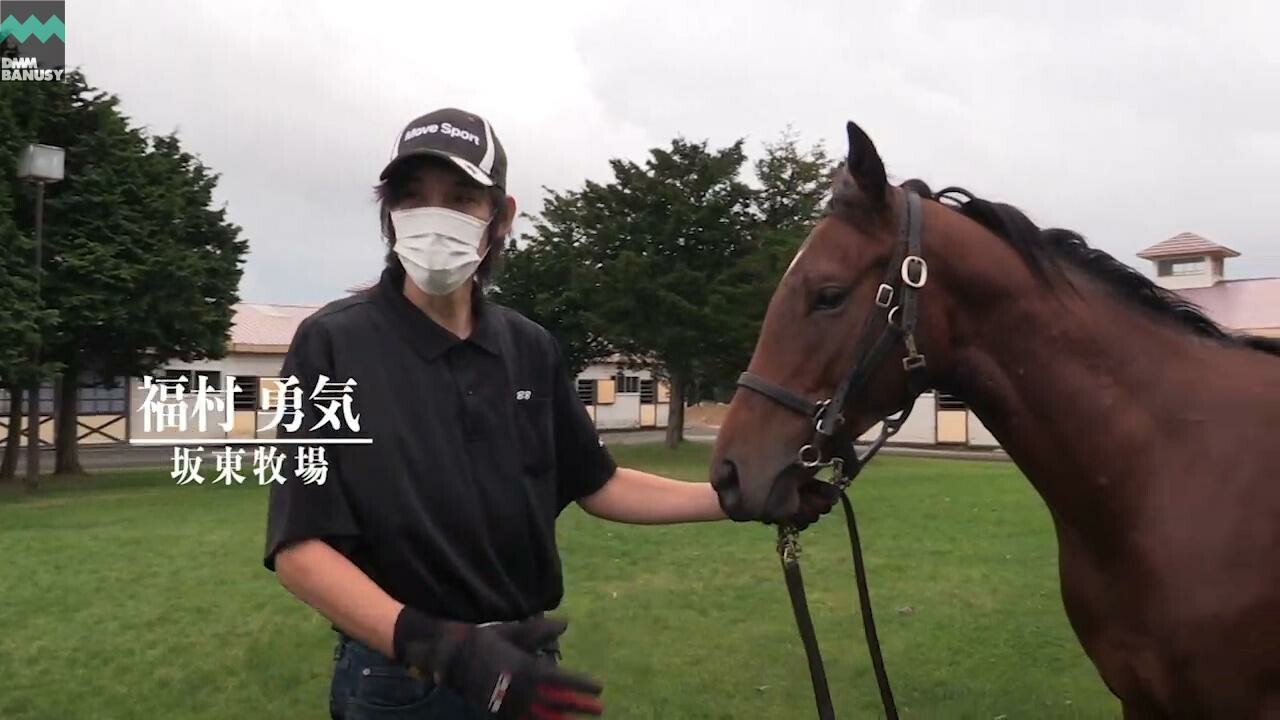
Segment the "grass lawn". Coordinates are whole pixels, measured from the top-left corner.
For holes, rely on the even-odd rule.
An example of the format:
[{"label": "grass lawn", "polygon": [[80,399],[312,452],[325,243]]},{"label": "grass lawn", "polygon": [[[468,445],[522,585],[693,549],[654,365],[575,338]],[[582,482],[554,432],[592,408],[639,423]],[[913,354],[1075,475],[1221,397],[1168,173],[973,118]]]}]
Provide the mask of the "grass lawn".
[{"label": "grass lawn", "polygon": [[[166,472],[120,472],[81,482],[50,483],[36,496],[0,489],[0,718],[185,718],[324,719],[333,639],[326,622],[289,596],[260,565],[266,490],[256,487],[173,486]],[[884,652],[902,715],[919,718],[1114,718],[1119,710],[1075,641],[1062,611],[1056,576],[1056,553],[1047,512],[1013,465],[881,457],[858,482],[855,492]],[[814,713],[806,668],[774,551],[771,527],[728,523],[672,527],[629,527],[594,520],[573,507],[558,525],[568,585],[562,613],[572,620],[564,645],[566,666],[590,672],[606,682],[607,718],[812,718]],[[879,717],[878,700],[859,626],[844,526],[838,510],[806,534],[804,569],[840,718]],[[616,446],[620,463],[691,480],[704,480],[710,447],[691,443],[675,453],[653,446]]]}]

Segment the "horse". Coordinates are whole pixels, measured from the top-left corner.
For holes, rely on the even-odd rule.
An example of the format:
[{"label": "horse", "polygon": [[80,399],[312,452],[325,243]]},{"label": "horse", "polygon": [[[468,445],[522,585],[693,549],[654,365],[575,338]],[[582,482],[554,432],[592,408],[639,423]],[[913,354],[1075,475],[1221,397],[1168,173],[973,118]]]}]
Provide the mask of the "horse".
[{"label": "horse", "polygon": [[[769,301],[752,358],[718,432],[709,475],[722,507],[734,520],[785,524],[817,490],[816,470],[830,463],[860,470],[853,440],[907,411],[923,388],[935,389],[965,401],[1046,503],[1056,535],[1061,595],[1068,622],[1106,686],[1118,698],[1125,720],[1168,718],[1280,718],[1280,340],[1236,334],[1212,321],[1200,309],[1066,229],[1041,229],[1017,208],[954,188],[935,193],[919,179],[891,186],[877,148],[864,130],[849,122],[847,159],[836,173],[826,210],[802,244]],[[882,327],[892,349],[869,366],[866,344]],[[902,234],[915,207],[919,248],[904,257]]]}]

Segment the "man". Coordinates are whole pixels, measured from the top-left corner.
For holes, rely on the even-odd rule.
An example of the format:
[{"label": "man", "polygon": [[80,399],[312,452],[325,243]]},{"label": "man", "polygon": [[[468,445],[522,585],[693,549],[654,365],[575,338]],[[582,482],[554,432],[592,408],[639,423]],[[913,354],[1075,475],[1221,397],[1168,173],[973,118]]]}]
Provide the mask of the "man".
[{"label": "man", "polygon": [[415,119],[401,134],[377,190],[389,252],[379,284],[364,293],[330,303],[299,325],[281,375],[298,377],[304,399],[353,378],[353,427],[336,430],[314,403],[303,402],[296,437],[330,439],[346,435],[372,439],[372,444],[325,444],[328,473],[324,484],[289,481],[274,486],[270,497],[265,562],[286,588],[329,620],[339,633],[329,709],[333,718],[553,718],[602,712],[599,683],[557,668],[558,640],[566,625],[541,614],[558,606],[564,592],[554,526],[558,514],[572,501],[594,516],[629,523],[670,523],[717,520],[725,517],[710,484],[682,482],[616,466],[579,400],[555,339],[542,327],[486,299],[481,289],[490,278],[516,213],[515,200],[506,193],[507,156],[488,122],[469,112],[446,108]]}]

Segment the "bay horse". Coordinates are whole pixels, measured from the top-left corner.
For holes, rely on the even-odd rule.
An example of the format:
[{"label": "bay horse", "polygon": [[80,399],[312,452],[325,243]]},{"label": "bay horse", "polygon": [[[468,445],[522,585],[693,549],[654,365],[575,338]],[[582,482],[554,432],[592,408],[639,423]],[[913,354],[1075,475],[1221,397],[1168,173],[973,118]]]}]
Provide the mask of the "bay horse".
[{"label": "bay horse", "polygon": [[[1011,205],[981,199],[955,187],[935,195],[918,179],[892,187],[874,143],[860,127],[848,123],[848,159],[836,174],[827,211],[804,242],[772,295],[747,374],[758,383],[735,393],[716,440],[710,475],[723,509],[734,519],[784,524],[812,502],[818,456],[857,462],[838,454],[861,435],[908,406],[925,386],[959,397],[978,416],[1046,503],[1056,532],[1062,598],[1069,624],[1128,720],[1153,718],[1280,719],[1280,341],[1226,331],[1194,306],[1065,229],[1042,229]],[[903,322],[884,300],[896,290],[897,262],[914,290],[913,332],[864,372],[859,392],[843,393],[854,360],[866,358],[865,329]],[[903,259],[900,231],[910,206],[920,214],[918,262],[913,270]],[[804,402],[840,426],[820,444]],[[838,399],[829,411],[818,398]]]}]

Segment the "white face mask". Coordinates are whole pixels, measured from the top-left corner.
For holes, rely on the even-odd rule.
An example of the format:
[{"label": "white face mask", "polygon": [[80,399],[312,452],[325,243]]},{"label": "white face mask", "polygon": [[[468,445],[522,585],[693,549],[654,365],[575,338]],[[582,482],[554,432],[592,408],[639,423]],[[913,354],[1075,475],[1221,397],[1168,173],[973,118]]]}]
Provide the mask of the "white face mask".
[{"label": "white face mask", "polygon": [[444,295],[450,293],[472,277],[481,261],[479,246],[484,237],[488,223],[467,214],[439,207],[423,207],[400,210],[392,210],[390,214],[396,237],[395,250],[405,268],[407,274],[420,289],[431,295]]}]

